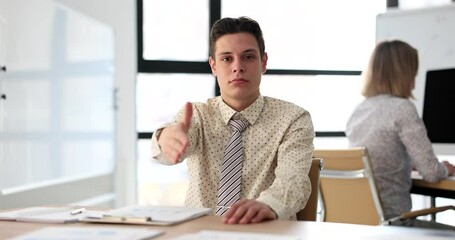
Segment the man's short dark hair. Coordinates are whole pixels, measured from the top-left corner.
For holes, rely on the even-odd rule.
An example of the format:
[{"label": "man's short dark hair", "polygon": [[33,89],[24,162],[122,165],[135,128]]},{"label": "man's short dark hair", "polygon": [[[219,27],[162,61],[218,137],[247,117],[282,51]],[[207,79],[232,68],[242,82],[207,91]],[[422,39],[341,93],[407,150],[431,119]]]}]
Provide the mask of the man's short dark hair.
[{"label": "man's short dark hair", "polygon": [[227,17],[217,20],[211,28],[209,41],[210,43],[210,57],[215,58],[214,53],[215,55],[215,44],[218,39],[224,35],[229,34],[239,33],[243,33],[243,32],[252,34],[256,38],[259,48],[261,58],[265,52],[265,45],[263,37],[262,31],[259,24],[254,20],[248,17],[230,18]]}]

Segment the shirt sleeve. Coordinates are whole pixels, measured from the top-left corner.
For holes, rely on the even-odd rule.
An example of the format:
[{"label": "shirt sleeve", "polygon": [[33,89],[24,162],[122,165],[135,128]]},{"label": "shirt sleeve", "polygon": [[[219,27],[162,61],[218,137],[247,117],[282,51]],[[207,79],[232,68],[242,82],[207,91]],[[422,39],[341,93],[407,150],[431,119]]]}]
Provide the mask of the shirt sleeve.
[{"label": "shirt sleeve", "polygon": [[424,180],[431,182],[436,182],[448,177],[448,171],[439,161],[435,154],[427,134],[425,126],[422,120],[419,116],[412,102],[401,105],[399,113],[402,117],[399,123],[399,134],[408,154],[412,160],[417,170],[422,176]]},{"label": "shirt sleeve", "polygon": [[275,170],[276,178],[270,187],[261,193],[257,200],[263,202],[273,209],[280,219],[290,219],[305,206],[309,198],[311,191],[311,183],[308,175],[311,165],[314,146],[313,147],[314,130],[310,115],[306,111],[295,120],[288,129],[278,149],[277,160],[277,166]]}]

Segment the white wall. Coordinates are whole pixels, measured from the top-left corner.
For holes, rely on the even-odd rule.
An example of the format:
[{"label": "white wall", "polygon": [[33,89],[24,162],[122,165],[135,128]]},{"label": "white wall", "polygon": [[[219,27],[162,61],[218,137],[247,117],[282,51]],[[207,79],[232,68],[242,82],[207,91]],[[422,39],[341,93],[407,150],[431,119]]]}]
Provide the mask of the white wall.
[{"label": "white wall", "polygon": [[101,21],[113,27],[115,34],[115,84],[118,91],[117,99],[116,128],[116,160],[117,172],[115,181],[117,190],[117,197],[116,206],[122,206],[136,203],[136,139],[137,141],[135,122],[135,84],[137,71],[137,67],[136,50],[137,52],[136,0],[55,0],[55,1]]},{"label": "white wall", "polygon": [[[416,98],[415,103],[420,116],[422,117],[426,77],[427,71],[432,70],[451,68],[455,68],[455,3],[445,5],[418,9],[389,11],[383,14],[377,15],[377,21],[376,40],[379,41],[386,39],[399,39],[407,42],[419,50],[419,70],[416,79],[416,85],[413,93]],[[446,155],[455,156],[455,144],[432,144],[437,155]]]},{"label": "white wall", "polygon": [[399,39],[407,42],[417,49],[419,54],[419,68],[416,80],[416,86],[413,93],[416,98],[416,104],[419,114],[422,115],[426,73],[429,70],[433,70],[449,68],[453,68],[455,64],[455,3],[441,6],[407,10],[391,10],[377,16],[376,37],[377,41],[388,39]]}]

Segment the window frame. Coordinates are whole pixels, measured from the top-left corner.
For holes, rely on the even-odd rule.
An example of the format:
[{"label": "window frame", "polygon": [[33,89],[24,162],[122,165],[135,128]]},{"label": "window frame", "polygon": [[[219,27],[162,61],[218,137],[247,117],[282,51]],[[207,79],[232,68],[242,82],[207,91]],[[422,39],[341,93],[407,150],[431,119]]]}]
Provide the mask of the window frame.
[{"label": "window frame", "polygon": [[[202,73],[211,74],[211,70],[208,64],[208,61],[192,61],[194,62],[178,61],[148,60],[143,58],[143,28],[142,24],[143,16],[143,0],[137,0],[137,27],[138,39],[137,50],[138,73]],[[328,70],[306,69],[295,69],[291,70],[287,69],[268,69],[265,74],[286,75],[345,75],[356,76],[361,75],[361,70]],[[209,29],[217,20],[221,18],[221,0],[209,0],[209,7]],[[316,131],[316,137],[344,137],[346,136],[344,131]],[[137,135],[138,139],[150,139],[154,132],[142,132],[138,131]],[[399,3],[396,1],[392,1],[386,0],[387,7],[396,7]],[[217,82],[215,85],[215,96],[220,95],[220,90]]]}]

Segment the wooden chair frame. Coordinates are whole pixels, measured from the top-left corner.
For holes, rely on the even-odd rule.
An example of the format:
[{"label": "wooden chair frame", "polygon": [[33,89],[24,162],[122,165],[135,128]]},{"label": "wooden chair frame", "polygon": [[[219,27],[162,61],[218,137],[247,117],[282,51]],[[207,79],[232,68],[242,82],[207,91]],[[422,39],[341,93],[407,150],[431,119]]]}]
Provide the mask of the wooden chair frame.
[{"label": "wooden chair frame", "polygon": [[305,207],[297,213],[297,220],[306,221],[317,221],[317,216],[319,197],[319,180],[320,172],[323,166],[323,160],[319,158],[314,158],[310,167],[309,176],[311,184],[311,193],[307,203]]}]

